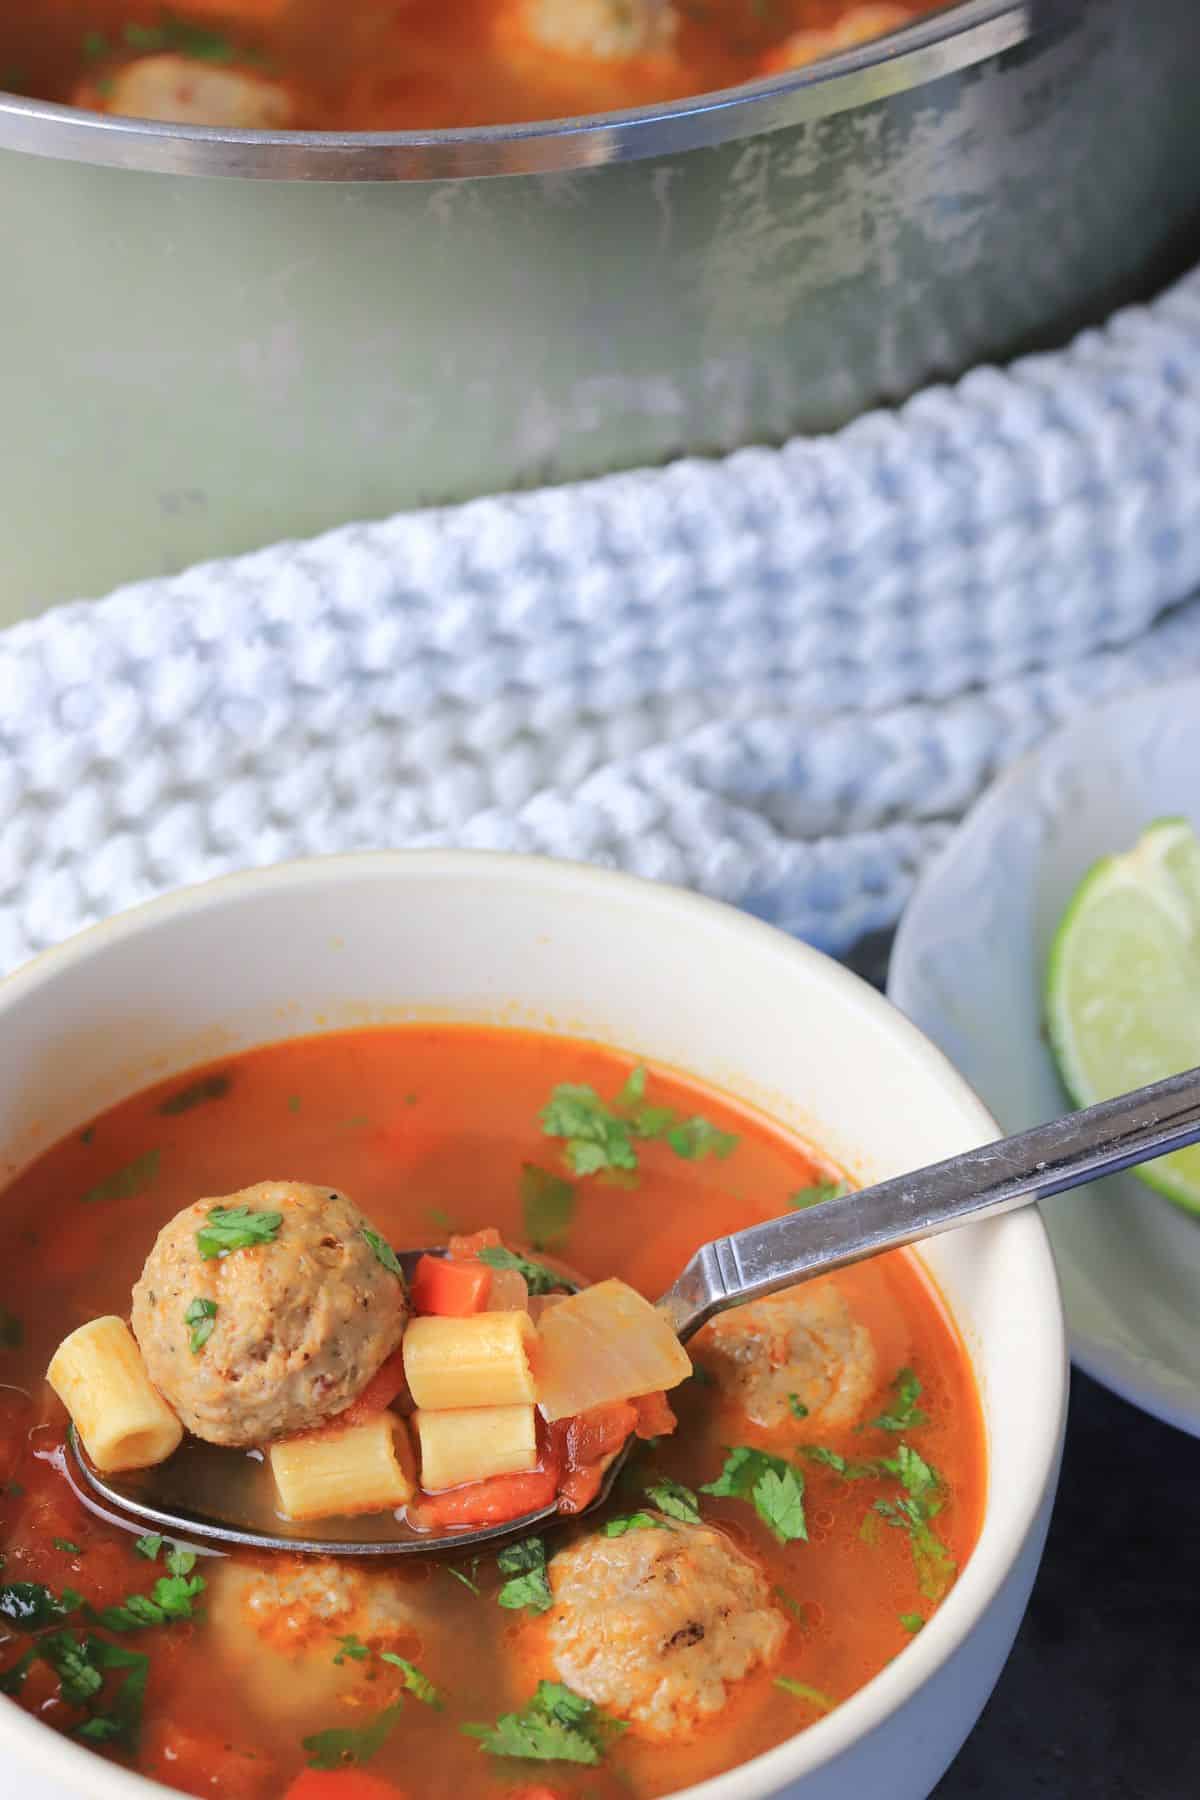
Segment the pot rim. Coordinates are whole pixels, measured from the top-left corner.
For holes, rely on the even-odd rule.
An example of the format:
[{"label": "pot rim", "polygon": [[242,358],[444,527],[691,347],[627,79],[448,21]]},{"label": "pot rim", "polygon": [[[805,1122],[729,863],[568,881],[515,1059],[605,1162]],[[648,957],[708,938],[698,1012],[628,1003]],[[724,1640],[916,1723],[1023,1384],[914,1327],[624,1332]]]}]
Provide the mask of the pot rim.
[{"label": "pot rim", "polygon": [[418,132],[269,132],[179,125],[114,116],[0,93],[0,148],[56,159],[145,172],[264,180],[372,181],[455,180],[506,175],[558,173],[684,152],[816,120],[905,92],[963,70],[1024,43],[1035,29],[1036,0],[955,0],[900,30],[809,67],[651,107],[517,124]]}]

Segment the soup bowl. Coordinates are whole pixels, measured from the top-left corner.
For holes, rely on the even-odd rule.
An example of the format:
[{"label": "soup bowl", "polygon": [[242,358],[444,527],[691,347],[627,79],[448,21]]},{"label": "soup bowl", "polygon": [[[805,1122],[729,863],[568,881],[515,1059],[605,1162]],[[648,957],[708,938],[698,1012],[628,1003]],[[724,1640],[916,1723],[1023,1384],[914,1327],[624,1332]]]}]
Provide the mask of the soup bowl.
[{"label": "soup bowl", "polygon": [[[399,852],[320,859],[242,875],[174,894],[97,927],[17,971],[0,990],[0,1024],[10,1053],[0,1101],[0,1166],[9,1178],[73,1127],[142,1087],[217,1056],[303,1034],[417,1019],[528,1027],[624,1048],[698,1078],[801,1134],[863,1184],[949,1155],[998,1135],[991,1117],[942,1055],[881,996],[829,959],[733,909],[665,887],[575,865],[475,853]],[[949,1595],[913,1642],[832,1714],[783,1744],[690,1791],[706,1800],[747,1800],[787,1790],[811,1800],[922,1800],[946,1768],[977,1718],[1008,1654],[1035,1577],[1053,1500],[1065,1417],[1067,1361],[1057,1282],[1045,1231],[1032,1209],[938,1238],[918,1252],[954,1317],[973,1366],[984,1416],[990,1474],[979,1542]],[[23,1800],[130,1800],[168,1789],[106,1762],[0,1698],[0,1763]]]}]

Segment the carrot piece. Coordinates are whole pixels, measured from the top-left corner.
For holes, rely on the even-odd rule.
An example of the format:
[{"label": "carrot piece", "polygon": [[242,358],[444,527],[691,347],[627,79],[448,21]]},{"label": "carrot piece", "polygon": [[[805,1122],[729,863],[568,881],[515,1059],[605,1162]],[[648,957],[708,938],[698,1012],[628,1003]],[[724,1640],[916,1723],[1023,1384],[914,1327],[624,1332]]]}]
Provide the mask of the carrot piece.
[{"label": "carrot piece", "polygon": [[525,1473],[499,1475],[436,1495],[423,1495],[416,1509],[410,1508],[409,1518],[432,1530],[477,1524],[498,1524],[549,1505],[554,1501],[558,1483],[558,1467],[552,1465]]},{"label": "carrot piece", "polygon": [[366,1772],[354,1769],[323,1771],[309,1768],[300,1774],[286,1791],[284,1800],[399,1800],[401,1790],[382,1778]]},{"label": "carrot piece", "polygon": [[638,1416],[632,1403],[622,1401],[595,1407],[566,1421],[565,1446],[565,1462],[568,1470],[578,1470],[602,1459],[619,1450],[634,1430]]},{"label": "carrot piece", "polygon": [[418,1263],[411,1290],[414,1310],[419,1314],[462,1317],[485,1310],[492,1286],[492,1272],[487,1265],[476,1260],[459,1260],[422,1256]]},{"label": "carrot piece", "polygon": [[559,1510],[565,1514],[573,1515],[582,1511],[595,1499],[608,1465],[606,1461],[599,1461],[586,1466],[570,1471],[563,1480],[559,1489],[558,1502]]},{"label": "carrot piece", "polygon": [[448,1248],[450,1259],[476,1259],[483,1248],[502,1248],[502,1241],[498,1229],[488,1227],[469,1234],[454,1234],[449,1239]]},{"label": "carrot piece", "polygon": [[660,1391],[636,1398],[632,1403],[637,1413],[636,1434],[641,1440],[670,1435],[676,1430],[678,1421],[663,1392]]},{"label": "carrot piece", "polygon": [[388,1357],[355,1400],[329,1422],[329,1427],[340,1429],[346,1426],[361,1423],[370,1417],[388,1408],[406,1389],[402,1350],[398,1349]]}]

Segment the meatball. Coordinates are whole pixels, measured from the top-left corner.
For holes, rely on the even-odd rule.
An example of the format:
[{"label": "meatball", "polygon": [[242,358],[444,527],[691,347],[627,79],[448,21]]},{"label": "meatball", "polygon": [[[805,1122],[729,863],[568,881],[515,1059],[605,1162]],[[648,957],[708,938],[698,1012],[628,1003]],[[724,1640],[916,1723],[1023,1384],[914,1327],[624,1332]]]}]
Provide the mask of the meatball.
[{"label": "meatball", "polygon": [[830,1280],[817,1280],[735,1309],[715,1318],[696,1339],[695,1348],[716,1375],[727,1397],[739,1404],[753,1423],[768,1430],[787,1422],[792,1412],[790,1396],[807,1409],[809,1421],[828,1429],[852,1425],[859,1419],[877,1384],[877,1356],[871,1333],[856,1319],[841,1290]]},{"label": "meatball", "polygon": [[518,0],[513,29],[531,45],[562,55],[616,61],[671,51],[678,26],[678,16],[669,0],[621,0],[621,5],[609,0]]},{"label": "meatball", "polygon": [[779,1655],[788,1628],[759,1566],[720,1532],[708,1526],[665,1522],[669,1529],[639,1527],[614,1538],[593,1533],[555,1556],[548,1567],[555,1604],[546,1616],[548,1654],[558,1680],[629,1723],[636,1735],[656,1741],[684,1738],[726,1706],[738,1682]]},{"label": "meatball", "polygon": [[[310,1429],[346,1408],[400,1343],[408,1310],[402,1280],[382,1264],[368,1237],[369,1223],[343,1193],[302,1182],[267,1181],[219,1199],[202,1199],[179,1213],[162,1229],[133,1291],[132,1324],[153,1382],[192,1434],[221,1445],[254,1446]],[[261,1242],[214,1257],[202,1256],[196,1236],[216,1207],[280,1214],[278,1230]],[[194,1348],[197,1336],[185,1315],[199,1302],[215,1303],[208,1339]]]},{"label": "meatball", "polygon": [[292,95],[285,86],[253,72],[208,64],[172,52],[142,57],[119,66],[103,86],[89,80],[76,93],[73,103],[110,113],[150,120],[235,129],[282,129],[292,125],[295,109]]},{"label": "meatball", "polygon": [[[416,1662],[425,1655],[430,1621],[419,1600],[429,1590],[426,1579],[329,1559],[280,1556],[267,1561],[213,1560],[206,1599],[206,1628],[214,1640],[215,1659],[261,1715],[293,1722],[319,1718],[330,1702],[352,1703],[361,1693],[364,1668],[353,1656],[335,1664],[341,1638],[352,1636],[375,1649],[398,1652]],[[372,1710],[384,1702],[375,1683],[369,1692]]]},{"label": "meatball", "polygon": [[910,7],[887,3],[862,4],[851,10],[837,25],[824,29],[803,29],[794,33],[768,53],[763,65],[765,72],[775,72],[806,66],[823,58],[897,30],[910,21],[912,15]]}]

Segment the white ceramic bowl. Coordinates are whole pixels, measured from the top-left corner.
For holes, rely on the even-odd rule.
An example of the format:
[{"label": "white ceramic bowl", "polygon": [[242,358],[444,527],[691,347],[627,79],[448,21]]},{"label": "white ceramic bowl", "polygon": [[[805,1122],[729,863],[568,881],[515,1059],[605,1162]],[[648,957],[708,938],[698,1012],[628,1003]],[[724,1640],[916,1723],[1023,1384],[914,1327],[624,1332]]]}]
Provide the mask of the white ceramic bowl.
[{"label": "white ceramic bowl", "polygon": [[[6,1079],[0,1086],[0,1164],[12,1172],[84,1119],[143,1085],[217,1055],[295,1034],[418,1015],[522,1024],[605,1041],[690,1072],[799,1129],[865,1182],[903,1171],[994,1137],[993,1121],[943,1057],[881,997],[830,960],[740,913],[684,893],[583,867],[518,858],[435,852],[350,856],[284,866],[181,892],[96,928],[20,970],[0,989],[0,1038],[8,1047]],[[913,1643],[860,1692],[804,1734],[696,1790],[706,1800],[747,1800],[788,1789],[808,1800],[923,1800],[976,1721],[1009,1651],[1038,1566],[1055,1486],[1065,1413],[1067,1362],[1057,1281],[1042,1225],[1032,1211],[937,1239],[924,1254],[965,1336],[983,1397],[992,1477],[980,1542],[946,1601]],[[106,1764],[0,1698],[0,1766],[22,1800],[133,1800],[165,1789]]]}]

